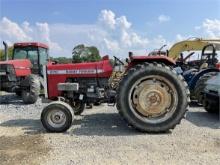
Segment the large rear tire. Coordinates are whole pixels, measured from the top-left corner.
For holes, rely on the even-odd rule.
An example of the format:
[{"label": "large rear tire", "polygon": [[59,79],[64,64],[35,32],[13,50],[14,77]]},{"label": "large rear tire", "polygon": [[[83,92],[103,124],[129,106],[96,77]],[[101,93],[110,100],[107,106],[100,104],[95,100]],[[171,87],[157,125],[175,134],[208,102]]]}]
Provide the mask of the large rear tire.
[{"label": "large rear tire", "polygon": [[72,109],[67,103],[59,101],[55,101],[57,102],[53,102],[44,108],[41,114],[41,120],[42,124],[47,131],[50,132],[64,132],[70,128],[72,124],[73,118],[73,111]]},{"label": "large rear tire", "polygon": [[129,70],[120,83],[117,98],[117,108],[122,117],[132,126],[138,130],[144,132],[165,132],[169,130],[174,128],[181,120],[184,116],[188,106],[190,93],[187,84],[181,75],[177,75],[177,73],[169,67],[163,64],[151,63],[146,63],[142,64],[139,64]]},{"label": "large rear tire", "polygon": [[197,80],[195,87],[193,92],[192,90],[192,94],[194,97],[198,102],[198,104],[203,104],[203,98],[204,100],[203,96],[202,92],[203,92],[206,85],[205,84],[208,80],[209,79],[213,76],[216,75],[217,72],[210,72],[208,73],[207,73],[200,77],[198,81]]},{"label": "large rear tire", "polygon": [[40,82],[37,76],[32,74],[30,75],[26,78],[28,84],[27,85],[28,87],[24,90],[23,90],[21,94],[23,102],[26,104],[34,104],[37,100],[39,96],[40,92]]},{"label": "large rear tire", "polygon": [[203,106],[205,110],[209,113],[219,114],[220,109],[218,108],[220,107],[218,102],[216,101],[217,102],[212,101],[212,102],[209,100],[205,98],[203,100]]}]

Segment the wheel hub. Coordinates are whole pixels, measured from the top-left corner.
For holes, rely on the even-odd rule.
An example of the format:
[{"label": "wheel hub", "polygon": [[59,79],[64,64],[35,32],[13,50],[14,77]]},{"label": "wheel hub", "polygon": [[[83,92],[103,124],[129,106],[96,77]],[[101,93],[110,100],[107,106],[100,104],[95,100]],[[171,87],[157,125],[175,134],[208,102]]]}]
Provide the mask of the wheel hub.
[{"label": "wheel hub", "polygon": [[159,104],[161,100],[161,96],[159,92],[158,94],[158,91],[154,91],[150,92],[147,96],[147,97],[146,101],[151,105],[158,105]]},{"label": "wheel hub", "polygon": [[169,88],[166,84],[160,81],[152,80],[147,80],[143,82],[142,82],[135,87],[133,95],[133,104],[137,112],[144,116],[149,117],[154,117],[158,116],[167,112],[172,103],[172,93]]},{"label": "wheel hub", "polygon": [[66,120],[66,116],[65,116],[64,112],[63,112],[59,110],[53,110],[53,112],[52,110],[48,116],[48,121],[50,124],[51,125],[54,127],[58,127],[64,124],[65,124]]},{"label": "wheel hub", "polygon": [[55,118],[55,120],[59,120],[60,118],[60,116],[56,115]]}]

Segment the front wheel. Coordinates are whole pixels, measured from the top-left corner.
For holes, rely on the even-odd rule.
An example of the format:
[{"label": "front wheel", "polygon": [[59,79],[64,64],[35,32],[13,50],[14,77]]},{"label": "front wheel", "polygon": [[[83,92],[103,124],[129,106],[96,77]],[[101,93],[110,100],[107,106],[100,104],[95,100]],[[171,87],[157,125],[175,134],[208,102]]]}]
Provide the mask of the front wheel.
[{"label": "front wheel", "polygon": [[72,109],[67,103],[59,101],[55,101],[57,102],[53,102],[44,108],[41,114],[41,120],[42,124],[47,131],[50,132],[64,132],[68,129],[69,129],[72,124],[73,118],[73,111]]},{"label": "front wheel", "polygon": [[190,101],[189,96],[190,95],[187,84],[185,82],[182,76],[179,75],[169,67],[161,64],[150,64],[146,63],[144,64],[139,64],[129,70],[125,76],[120,83],[117,98],[117,108],[124,119],[132,126],[140,131],[147,132],[164,132],[174,128],[180,121],[184,116],[187,109],[188,103]]}]

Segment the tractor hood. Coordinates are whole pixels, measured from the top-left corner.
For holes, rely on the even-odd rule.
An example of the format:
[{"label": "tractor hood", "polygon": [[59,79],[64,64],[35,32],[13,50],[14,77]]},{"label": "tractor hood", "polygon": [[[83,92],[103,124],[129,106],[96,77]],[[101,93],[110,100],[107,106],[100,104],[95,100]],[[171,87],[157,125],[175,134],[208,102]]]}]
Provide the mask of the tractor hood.
[{"label": "tractor hood", "polygon": [[103,60],[96,62],[73,63],[65,64],[48,64],[47,67],[47,84],[49,84],[48,93],[49,98],[53,98],[59,96],[59,92],[56,86],[60,83],[65,83],[69,78],[78,79],[76,78],[88,80],[93,78],[97,79],[101,79],[104,78],[109,79],[111,76],[113,69],[110,63],[110,59],[103,59]]},{"label": "tractor hood", "polygon": [[0,61],[0,65],[12,65],[15,70],[16,76],[20,77],[21,76],[26,76],[30,74],[31,74],[31,66],[32,66],[31,62],[27,59],[17,59],[19,60],[14,60]]}]

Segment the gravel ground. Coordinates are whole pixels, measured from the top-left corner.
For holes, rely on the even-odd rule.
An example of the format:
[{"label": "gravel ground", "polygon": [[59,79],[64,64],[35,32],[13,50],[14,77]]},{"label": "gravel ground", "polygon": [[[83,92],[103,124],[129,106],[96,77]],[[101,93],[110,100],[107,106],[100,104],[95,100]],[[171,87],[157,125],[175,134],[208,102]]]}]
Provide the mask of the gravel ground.
[{"label": "gravel ground", "polygon": [[175,129],[170,132],[162,134],[146,134],[138,132],[128,127],[118,114],[116,108],[103,105],[90,109],[86,109],[82,116],[77,116],[72,127],[68,132],[58,134],[46,133],[39,120],[42,108],[46,105],[39,101],[33,105],[24,105],[19,98],[12,94],[8,94],[0,97],[1,104],[0,109],[0,164],[6,165],[17,164],[37,164],[52,165],[89,164],[185,164],[220,164],[220,124],[218,116],[209,114],[204,111],[202,107],[191,107],[184,120]]}]

